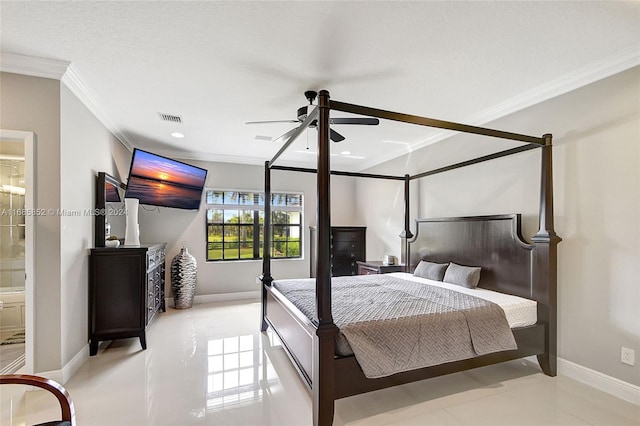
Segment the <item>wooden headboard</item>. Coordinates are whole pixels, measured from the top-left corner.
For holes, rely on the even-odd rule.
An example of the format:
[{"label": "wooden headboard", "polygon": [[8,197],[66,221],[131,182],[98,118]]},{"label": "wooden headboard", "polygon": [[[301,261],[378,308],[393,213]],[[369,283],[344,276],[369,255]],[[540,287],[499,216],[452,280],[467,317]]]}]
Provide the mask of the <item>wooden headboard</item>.
[{"label": "wooden headboard", "polygon": [[417,229],[416,236],[410,242],[410,266],[412,272],[421,260],[439,263],[453,262],[461,265],[481,267],[479,287],[532,299],[536,293],[534,288],[533,259],[534,245],[526,243],[521,237],[521,218],[519,214],[425,219],[416,219]]}]

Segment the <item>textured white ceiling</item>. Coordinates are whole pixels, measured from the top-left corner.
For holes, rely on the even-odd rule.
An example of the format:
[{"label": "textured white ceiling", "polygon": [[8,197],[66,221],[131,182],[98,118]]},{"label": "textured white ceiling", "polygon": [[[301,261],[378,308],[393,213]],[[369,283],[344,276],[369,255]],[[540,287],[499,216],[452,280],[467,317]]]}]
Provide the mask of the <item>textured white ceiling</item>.
[{"label": "textured white ceiling", "polygon": [[[555,94],[569,83],[594,70],[606,69],[609,62],[620,62],[622,67],[637,65],[640,49],[640,2],[406,2],[390,1],[368,2],[248,2],[192,1],[0,2],[1,51],[70,62],[75,76],[93,97],[93,109],[113,131],[131,145],[162,154],[197,159],[261,163],[270,158],[280,147],[254,136],[276,137],[295,126],[291,124],[245,125],[246,121],[295,119],[296,109],[306,103],[302,92],[309,89],[328,89],[336,100],[446,120],[478,124]],[[382,122],[378,127],[334,126],[347,140],[333,146],[335,169],[361,170],[437,139],[437,131]],[[302,137],[283,157],[283,163],[306,165],[314,163],[314,130]],[[182,116],[183,125],[159,121],[158,112]],[[180,141],[169,136],[173,130],[187,135]],[[352,152],[350,156],[339,155],[344,150]]]}]

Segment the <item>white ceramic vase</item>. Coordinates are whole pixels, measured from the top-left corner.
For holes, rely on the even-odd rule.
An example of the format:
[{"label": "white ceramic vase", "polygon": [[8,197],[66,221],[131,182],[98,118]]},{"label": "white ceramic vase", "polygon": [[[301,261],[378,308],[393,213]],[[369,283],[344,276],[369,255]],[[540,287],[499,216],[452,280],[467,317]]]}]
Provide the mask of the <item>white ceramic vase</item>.
[{"label": "white ceramic vase", "polygon": [[124,244],[128,246],[139,246],[140,244],[139,234],[138,213],[139,200],[135,198],[125,198],[126,221],[125,232],[125,240]]}]

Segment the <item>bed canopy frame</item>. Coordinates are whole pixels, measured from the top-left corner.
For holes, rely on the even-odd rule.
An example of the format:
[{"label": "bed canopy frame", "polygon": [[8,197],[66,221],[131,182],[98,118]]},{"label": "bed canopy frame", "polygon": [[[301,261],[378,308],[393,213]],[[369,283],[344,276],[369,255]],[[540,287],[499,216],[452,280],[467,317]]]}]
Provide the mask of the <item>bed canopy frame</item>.
[{"label": "bed canopy frame", "polygon": [[[323,89],[319,94],[318,105],[291,135],[271,160],[265,162],[265,200],[271,200],[271,170],[317,173],[317,237],[316,314],[310,322],[307,318],[296,317],[295,307],[280,297],[272,286],[270,247],[271,241],[271,202],[265,202],[262,288],[262,332],[271,326],[281,338],[297,327],[303,327],[313,342],[311,349],[302,350],[311,359],[305,369],[299,351],[283,338],[283,346],[298,371],[313,393],[313,424],[325,426],[333,423],[335,399],[432,377],[535,354],[544,373],[551,376],[556,376],[557,256],[557,245],[561,240],[554,231],[552,166],[552,134],[537,137],[388,111],[331,100],[329,92]],[[411,264],[420,260],[414,252],[410,262],[410,245],[414,236],[410,230],[409,184],[413,180],[515,154],[533,149],[540,149],[541,155],[539,214],[539,228],[530,245],[521,240],[517,215],[517,229],[505,231],[519,237],[518,241],[529,251],[531,288],[528,297],[538,302],[538,321],[535,327],[530,327],[513,334],[518,342],[518,350],[495,353],[457,362],[449,363],[396,374],[385,378],[367,379],[363,374],[354,357],[340,359],[335,357],[335,338],[339,331],[332,318],[331,273],[330,175],[334,175],[404,181],[404,229],[401,236],[406,257],[406,272],[411,272]],[[516,141],[524,145],[413,175],[395,176],[339,171],[332,171],[330,167],[330,110],[339,111],[407,123]],[[317,169],[280,166],[275,164],[283,152],[315,121],[318,131]],[[493,216],[484,218],[502,220],[506,216]],[[455,220],[472,220],[476,218],[455,218]],[[276,306],[275,299],[282,308]]]}]

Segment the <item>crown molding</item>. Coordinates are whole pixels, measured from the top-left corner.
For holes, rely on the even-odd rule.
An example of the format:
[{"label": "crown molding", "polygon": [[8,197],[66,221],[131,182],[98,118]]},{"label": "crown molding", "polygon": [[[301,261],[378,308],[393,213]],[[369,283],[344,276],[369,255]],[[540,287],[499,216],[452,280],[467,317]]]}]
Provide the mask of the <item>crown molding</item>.
[{"label": "crown molding", "polygon": [[[482,126],[503,117],[585,86],[640,65],[640,47],[635,44],[615,54],[589,64],[572,72],[533,88],[521,94],[471,116],[461,122],[469,125]],[[360,166],[359,172],[388,161],[413,152],[424,147],[444,140],[457,134],[457,132],[440,130],[423,139],[382,158],[378,157],[365,162]]]},{"label": "crown molding", "polygon": [[67,70],[71,62],[58,60],[28,56],[6,52],[0,52],[0,71],[10,73],[60,80]]},{"label": "crown molding", "polygon": [[561,95],[588,85],[634,67],[640,65],[640,47],[634,45],[611,56],[594,62],[558,78],[545,83],[495,106],[479,113],[469,118],[469,122],[475,125],[487,123],[512,113]]},{"label": "crown molding", "polygon": [[225,155],[201,153],[188,153],[179,151],[154,149],[154,153],[171,158],[175,158],[183,160],[229,163],[249,165],[264,165],[265,161],[264,158],[248,157],[229,155]]},{"label": "crown molding", "polygon": [[71,62],[23,55],[6,52],[0,52],[0,71],[36,77],[55,79],[66,85],[80,100],[117,139],[131,151],[133,148],[133,144],[112,121],[102,108],[97,98],[76,69]]},{"label": "crown molding", "polygon": [[[235,164],[264,166],[265,162],[265,157],[249,157],[230,155],[224,155],[201,153],[196,153],[192,152],[188,153],[182,151],[166,150],[159,150],[154,148],[153,152],[159,155],[171,158],[188,161],[198,161],[209,162],[230,163]],[[279,159],[278,162],[278,166],[296,167],[304,167],[315,168],[317,163],[311,161],[307,162],[295,161],[290,161]],[[140,149],[146,149],[148,148],[140,147]]]},{"label": "crown molding", "polygon": [[74,66],[73,64],[69,64],[66,73],[62,76],[61,81],[96,117],[121,143],[131,151],[134,146],[133,144],[116,124],[111,119],[102,107],[100,102],[95,94],[86,83],[84,79]]}]

